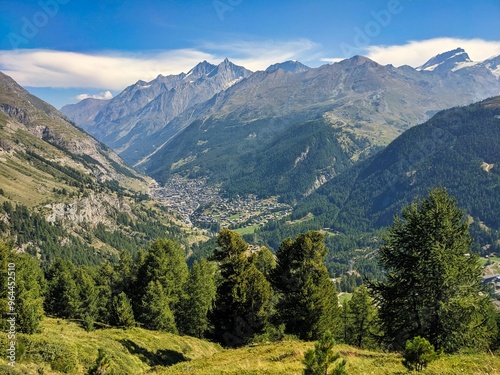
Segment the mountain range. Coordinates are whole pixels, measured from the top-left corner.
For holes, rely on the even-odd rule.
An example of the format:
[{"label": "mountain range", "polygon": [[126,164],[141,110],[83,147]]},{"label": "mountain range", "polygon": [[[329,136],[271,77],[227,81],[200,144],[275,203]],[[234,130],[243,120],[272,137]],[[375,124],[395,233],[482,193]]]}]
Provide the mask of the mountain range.
[{"label": "mountain range", "polygon": [[[267,187],[258,190],[263,196],[288,195],[291,200],[306,196],[345,168],[374,154],[407,129],[426,120],[440,109],[467,104],[499,94],[498,57],[477,63],[472,63],[464,50],[458,49],[434,57],[419,68],[384,66],[360,55],[334,64],[313,68],[291,61],[273,65],[264,71],[251,72],[226,60],[216,66],[203,61],[186,74],[165,77],[161,76],[150,82],[139,82],[127,88],[101,108],[97,108],[94,102],[78,103],[79,109],[64,107],[61,111],[74,120],[83,113],[85,118],[94,118],[93,122],[78,124],[112,148],[128,162],[163,183],[174,173],[190,176],[207,176],[213,183],[221,183],[229,193],[248,193],[253,187],[248,182],[266,177]],[[322,139],[336,144],[334,151],[310,138],[321,127]],[[301,176],[302,184],[295,190],[297,176]],[[315,131],[306,130],[312,123]]]}]

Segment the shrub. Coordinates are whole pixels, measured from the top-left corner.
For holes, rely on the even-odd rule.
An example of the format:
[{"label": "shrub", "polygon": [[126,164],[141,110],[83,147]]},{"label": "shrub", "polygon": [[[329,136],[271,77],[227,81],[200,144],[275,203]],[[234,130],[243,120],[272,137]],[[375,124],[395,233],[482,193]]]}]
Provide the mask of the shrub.
[{"label": "shrub", "polygon": [[340,357],[340,353],[333,353],[333,346],[335,345],[335,341],[330,331],[326,331],[318,342],[315,343],[315,349],[306,351],[303,363],[306,366],[303,372],[303,375],[347,375],[347,372],[345,368],[346,364],[346,360],[344,359],[335,365],[335,366],[330,372],[329,369]]},{"label": "shrub", "polygon": [[432,360],[436,359],[436,354],[433,346],[429,341],[424,338],[418,336],[411,340],[407,340],[405,350],[403,354],[403,365],[410,370],[422,371]]}]

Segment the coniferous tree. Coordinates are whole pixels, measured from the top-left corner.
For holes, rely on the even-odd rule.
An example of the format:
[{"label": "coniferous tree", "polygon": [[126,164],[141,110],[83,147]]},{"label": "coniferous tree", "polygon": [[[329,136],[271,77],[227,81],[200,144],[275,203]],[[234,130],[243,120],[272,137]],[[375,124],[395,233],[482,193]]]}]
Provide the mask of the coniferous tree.
[{"label": "coniferous tree", "polygon": [[221,280],[218,286],[217,291],[214,310],[212,316],[216,338],[228,346],[236,346],[243,345],[255,334],[261,333],[267,323],[268,313],[272,293],[270,285],[263,274],[256,267],[254,263],[254,257],[247,256],[248,246],[237,233],[229,230],[223,230],[219,233],[217,241],[220,247],[214,251],[213,259],[219,262]]},{"label": "coniferous tree", "polygon": [[351,300],[347,304],[347,313],[346,330],[347,334],[346,341],[349,345],[354,345],[360,348],[370,347],[374,345],[373,334],[377,331],[378,327],[376,322],[377,312],[373,300],[370,296],[367,287],[363,285],[354,290]]},{"label": "coniferous tree", "polygon": [[0,292],[0,312],[2,319],[0,323],[2,331],[5,331],[7,323],[5,318],[7,313],[9,312],[8,297],[8,271],[9,256],[11,252],[11,247],[6,243],[0,241],[0,279],[1,283]]},{"label": "coniferous tree", "polygon": [[330,331],[326,331],[318,342],[315,343],[315,348],[306,351],[303,363],[305,366],[303,373],[305,375],[347,375],[346,366],[346,360],[344,359],[331,368],[340,357],[340,353],[334,353],[333,348],[335,345],[335,341],[333,336]]},{"label": "coniferous tree", "polygon": [[160,281],[156,280],[149,283],[145,291],[145,293],[142,299],[142,315],[141,320],[148,329],[168,332],[177,333],[177,328],[175,322],[174,315],[170,308],[170,302]]},{"label": "coniferous tree", "polygon": [[78,318],[84,320],[84,328],[88,331],[94,330],[94,323],[98,318],[98,292],[95,286],[95,283],[93,279],[86,270],[85,268],[79,267],[76,272],[75,276],[75,280],[78,290],[79,301],[76,316]]},{"label": "coniferous tree", "polygon": [[[15,313],[16,325],[16,330],[20,332],[31,334],[38,332],[40,323],[44,313],[43,308],[43,295],[45,284],[43,273],[37,262],[32,256],[25,254],[18,254],[14,253],[10,244],[0,242],[0,275],[2,284],[0,293],[0,312],[4,318],[6,318],[6,312]],[[12,295],[15,299],[11,310],[8,303],[10,301],[8,291],[13,291]],[[5,319],[3,319],[3,324],[5,324]]]},{"label": "coniferous tree", "polygon": [[119,326],[126,328],[130,328],[135,326],[135,322],[134,315],[131,303],[129,299],[125,293],[121,291],[121,293],[114,297],[113,304],[113,308],[115,315],[115,323]]},{"label": "coniferous tree", "polygon": [[[139,300],[141,300],[151,286],[151,282],[160,283],[163,296],[163,301],[168,301],[169,309],[174,315],[178,315],[179,311],[179,303],[182,297],[185,284],[188,274],[188,269],[184,252],[179,244],[171,240],[159,239],[152,242],[145,257],[144,262],[138,272],[137,282],[138,286]],[[146,316],[143,310],[140,315],[142,317]],[[155,290],[159,289],[155,286]]]},{"label": "coniferous tree", "polygon": [[195,260],[189,274],[186,284],[184,296],[180,306],[180,316],[178,321],[179,331],[183,334],[189,335],[201,338],[210,327],[208,315],[212,309],[216,293],[215,274],[215,266],[210,262],[203,258],[199,262]]},{"label": "coniferous tree", "polygon": [[424,338],[417,336],[412,340],[408,340],[406,343],[405,350],[403,354],[403,365],[410,370],[422,371],[431,361],[435,360],[437,356],[432,345],[429,341]]},{"label": "coniferous tree", "polygon": [[278,320],[285,324],[287,332],[298,336],[303,339],[317,339],[328,330],[340,334],[340,310],[338,306],[338,300],[334,285],[323,262],[327,250],[323,242],[323,237],[321,233],[311,231],[306,234],[301,234],[293,242],[290,238],[283,242],[277,253],[277,266],[272,275],[273,288],[279,293],[279,300],[277,306]]},{"label": "coniferous tree", "polygon": [[454,352],[463,347],[486,348],[492,335],[496,333],[496,326],[491,317],[492,306],[488,296],[481,292],[481,269],[476,255],[470,253],[471,239],[463,212],[458,208],[454,199],[443,189],[435,189],[430,192],[428,197],[403,209],[401,218],[396,217],[385,238],[385,242],[380,249],[379,257],[381,264],[387,271],[387,281],[371,285],[375,294],[385,335],[396,348],[403,349],[406,341],[417,336],[425,338],[439,350]]},{"label": "coniferous tree", "polygon": [[60,259],[56,259],[53,265],[48,269],[46,274],[47,284],[47,294],[45,300],[45,308],[47,313],[63,318],[77,318],[80,302],[79,291],[73,276],[76,272],[76,268],[71,262]]},{"label": "coniferous tree", "polygon": [[103,323],[110,324],[114,323],[113,318],[111,314],[112,310],[113,293],[114,285],[116,282],[116,275],[110,263],[106,260],[99,268],[95,282],[96,298],[97,320]]},{"label": "coniferous tree", "polygon": [[276,267],[276,260],[274,255],[267,247],[263,247],[256,253],[256,259],[255,264],[258,270],[261,271],[269,281],[271,273]]},{"label": "coniferous tree", "polygon": [[43,306],[43,289],[45,282],[42,270],[36,260],[29,255],[19,255],[15,261],[17,271],[16,274],[16,295],[17,293],[16,309],[18,322],[17,323],[17,329],[21,332],[31,334],[39,332],[39,325],[44,315]]}]

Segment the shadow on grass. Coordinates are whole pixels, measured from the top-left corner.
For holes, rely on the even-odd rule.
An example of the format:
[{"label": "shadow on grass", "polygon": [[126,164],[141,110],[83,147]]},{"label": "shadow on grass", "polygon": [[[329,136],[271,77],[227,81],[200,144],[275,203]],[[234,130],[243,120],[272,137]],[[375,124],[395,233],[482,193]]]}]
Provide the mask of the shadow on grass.
[{"label": "shadow on grass", "polygon": [[167,349],[159,350],[155,353],[152,352],[138,345],[134,342],[130,340],[120,340],[120,343],[125,346],[130,353],[138,356],[140,360],[146,363],[150,366],[154,366],[158,365],[163,366],[170,366],[176,364],[180,362],[188,361],[189,359],[185,357],[183,353],[172,350]]}]

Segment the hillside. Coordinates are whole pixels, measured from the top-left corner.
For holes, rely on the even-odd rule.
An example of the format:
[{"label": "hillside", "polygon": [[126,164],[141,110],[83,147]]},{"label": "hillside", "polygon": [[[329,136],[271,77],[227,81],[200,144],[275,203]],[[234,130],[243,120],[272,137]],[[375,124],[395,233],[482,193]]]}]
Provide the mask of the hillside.
[{"label": "hillside", "polygon": [[481,246],[488,244],[495,245],[491,241],[497,237],[494,231],[500,230],[500,221],[498,220],[500,188],[500,125],[500,97],[496,97],[465,107],[458,107],[440,112],[428,121],[405,132],[382,151],[326,184],[314,194],[299,203],[293,215],[296,220],[312,212],[319,225],[329,227],[343,232],[372,230],[382,228],[390,223],[394,215],[400,212],[402,206],[410,203],[414,196],[424,196],[430,188],[437,186],[446,187],[451,195],[456,197],[460,206],[469,214],[474,222],[472,229],[476,237],[482,237]]},{"label": "hillside", "polygon": [[0,234],[13,238],[18,249],[29,252],[48,262],[56,256],[64,256],[78,263],[94,263],[115,257],[123,248],[133,253],[157,236],[180,233],[180,229],[171,223],[172,218],[147,197],[148,179],[130,168],[110,149],[70,123],[53,107],[27,92],[8,76],[0,72],[0,173],[2,182],[0,188]]},{"label": "hillside", "polygon": [[[25,351],[13,369],[7,366],[7,361],[3,356],[0,360],[0,372],[11,375],[33,375],[41,373],[52,375],[65,373],[82,374],[95,363],[99,348],[104,348],[110,363],[110,368],[120,374],[134,375],[145,374],[169,375],[182,374],[204,375],[227,374],[267,374],[271,375],[286,374],[301,374],[303,367],[302,362],[304,351],[313,347],[313,343],[293,340],[245,347],[238,349],[224,349],[210,342],[189,337],[151,331],[135,328],[127,330],[117,329],[102,329],[87,333],[76,324],[67,321],[45,318],[42,323],[42,333],[29,336],[19,335],[19,343],[23,343]],[[344,345],[337,345],[334,350],[339,351],[342,357],[347,359],[347,369],[350,374],[400,374],[406,371],[401,362],[401,355],[394,353],[387,353],[364,350]],[[487,354],[463,354],[443,357],[432,363],[422,374],[454,374],[458,373],[499,375],[500,357]],[[0,338],[3,347],[6,336],[3,332]]]},{"label": "hillside", "polygon": [[[13,370],[8,366],[4,355],[0,360],[0,374],[20,374],[27,375],[44,373],[48,375],[65,373],[78,374],[85,374],[90,367],[95,364],[99,348],[103,348],[111,362],[110,368],[118,374],[137,374],[148,373],[158,366],[167,366],[204,357],[208,357],[222,350],[218,345],[205,341],[189,337],[182,337],[167,333],[136,328],[126,330],[120,329],[101,329],[91,332],[86,332],[75,323],[59,319],[45,318],[42,323],[40,334],[28,335],[18,334],[18,347],[24,345],[24,355],[18,355],[17,363]],[[2,347],[7,347],[7,335],[2,333],[0,340]]]}]

